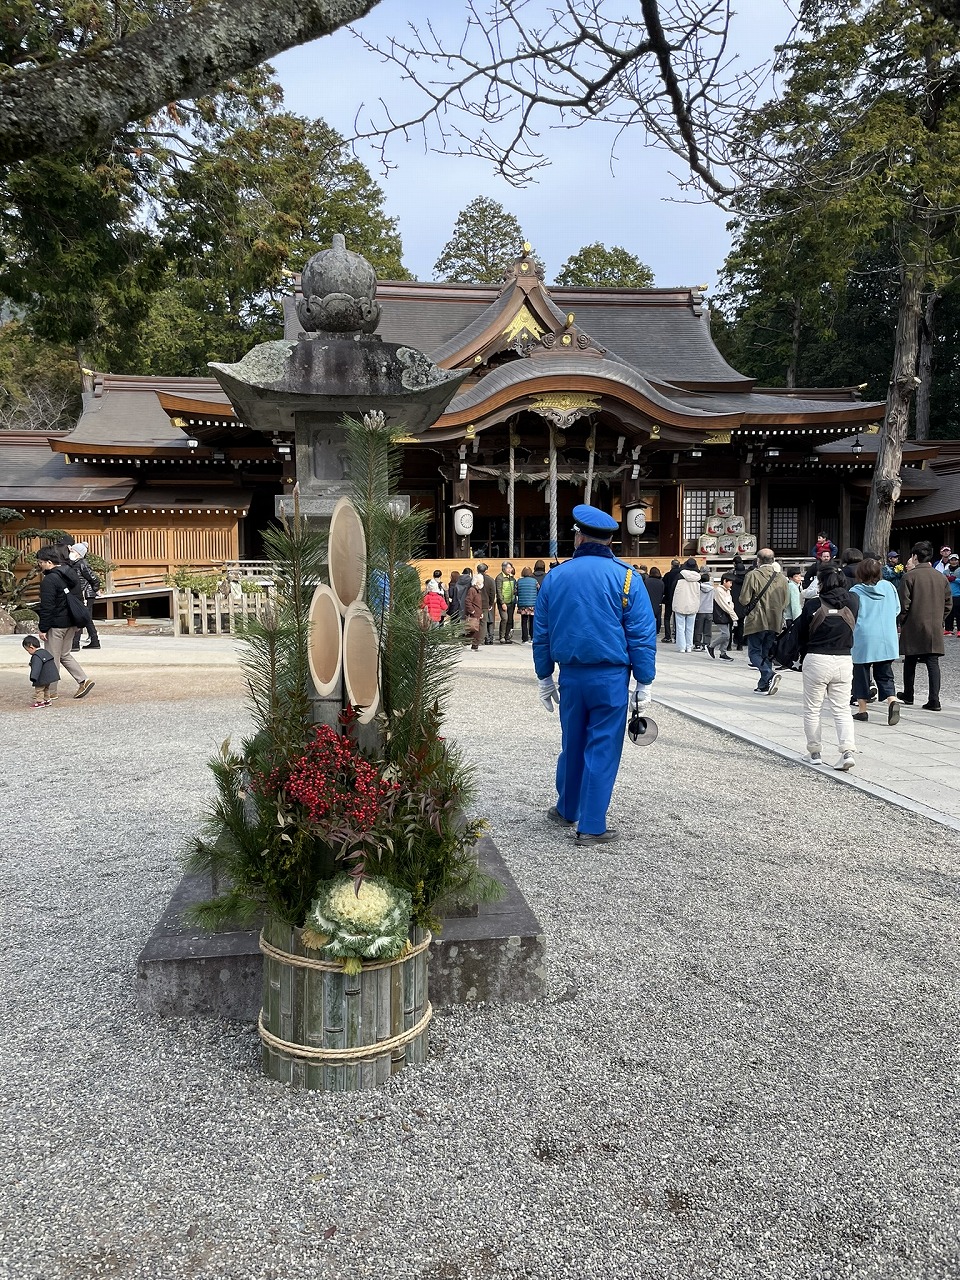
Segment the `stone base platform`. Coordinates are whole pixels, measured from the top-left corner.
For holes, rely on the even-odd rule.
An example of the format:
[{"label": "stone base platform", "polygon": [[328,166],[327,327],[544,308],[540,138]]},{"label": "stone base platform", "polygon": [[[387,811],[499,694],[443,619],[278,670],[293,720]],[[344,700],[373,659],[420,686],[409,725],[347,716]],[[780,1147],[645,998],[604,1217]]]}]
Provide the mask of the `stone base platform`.
[{"label": "stone base platform", "polygon": [[[262,961],[258,946],[259,929],[212,933],[184,924],[183,911],[187,906],[210,896],[209,880],[200,876],[184,876],[137,961],[139,1005],[146,1014],[163,1017],[218,1017],[255,1022],[261,1006]],[[545,995],[546,941],[538,921],[514,881],[496,845],[487,837],[478,844],[480,866],[499,880],[506,890],[503,900],[482,904],[473,915],[448,917],[431,947],[429,995],[435,1008],[474,1002],[530,1002]]]}]

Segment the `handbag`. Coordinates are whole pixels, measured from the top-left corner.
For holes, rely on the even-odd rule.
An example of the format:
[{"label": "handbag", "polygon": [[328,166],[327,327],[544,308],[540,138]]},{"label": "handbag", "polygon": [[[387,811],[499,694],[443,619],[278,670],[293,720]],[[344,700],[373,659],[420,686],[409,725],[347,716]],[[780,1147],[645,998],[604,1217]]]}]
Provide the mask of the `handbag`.
[{"label": "handbag", "polygon": [[[92,617],[88,608],[79,597],[74,594],[69,585],[65,584],[62,588],[71,625],[83,629],[92,623]],[[61,584],[65,581],[60,574]]]}]

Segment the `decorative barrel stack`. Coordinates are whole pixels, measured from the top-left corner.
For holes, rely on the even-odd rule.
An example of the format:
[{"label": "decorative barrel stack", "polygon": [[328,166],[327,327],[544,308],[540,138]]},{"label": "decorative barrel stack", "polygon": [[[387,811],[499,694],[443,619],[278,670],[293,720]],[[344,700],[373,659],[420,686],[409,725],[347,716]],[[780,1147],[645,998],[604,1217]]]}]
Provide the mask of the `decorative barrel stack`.
[{"label": "decorative barrel stack", "polygon": [[[349,1091],[374,1087],[405,1066],[425,1060],[432,1009],[428,999],[429,931],[413,930],[408,952],[394,960],[361,962],[360,973],[347,974],[340,963],[327,961],[301,943],[301,929],[268,915],[259,940],[264,959],[263,1004],[259,1021],[263,1071],[267,1076],[295,1087],[326,1091]],[[356,706],[359,725],[371,725],[380,703],[379,640],[374,617],[362,600],[366,578],[366,549],[362,524],[350,500],[340,499],[331,518],[328,548],[329,585],[318,585],[310,608],[309,664],[315,688],[315,721],[337,727],[345,704]]]},{"label": "decorative barrel stack", "polygon": [[715,501],[714,510],[705,522],[704,530],[698,541],[698,554],[705,556],[719,556],[728,558],[734,555],[753,556],[757,554],[757,538],[749,533],[747,517],[735,515],[733,499],[721,498]]}]

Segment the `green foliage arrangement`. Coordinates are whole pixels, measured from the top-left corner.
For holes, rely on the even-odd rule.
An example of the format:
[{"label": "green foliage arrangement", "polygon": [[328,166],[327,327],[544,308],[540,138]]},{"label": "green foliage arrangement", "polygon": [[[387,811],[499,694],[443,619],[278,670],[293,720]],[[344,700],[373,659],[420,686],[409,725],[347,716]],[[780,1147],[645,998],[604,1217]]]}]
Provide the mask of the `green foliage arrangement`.
[{"label": "green foliage arrangement", "polygon": [[179,568],[172,574],[166,575],[165,582],[169,585],[203,595],[215,595],[221,579],[217,574],[204,573],[186,568]]},{"label": "green foliage arrangement", "polygon": [[400,513],[388,502],[400,459],[393,435],[379,414],[347,423],[356,505],[367,535],[371,604],[378,623],[381,659],[380,747],[363,752],[354,737],[355,710],[344,708],[340,731],[313,724],[308,656],[310,602],[324,562],[325,540],[296,516],[264,536],[274,569],[275,597],[264,616],[245,625],[240,644],[256,731],[235,750],[226,742],[211,765],[217,794],[185,859],[188,871],[210,873],[223,892],[194,909],[193,918],[207,927],[250,920],[261,908],[300,926],[325,883],[347,872],[358,884],[375,875],[409,896],[413,924],[436,929],[449,905],[500,896],[500,884],[479,871],[473,852],[484,823],[466,816],[474,795],[473,777],[460,752],[441,735],[442,710],[451,688],[457,638],[423,624],[420,583],[407,561],[419,553],[424,521],[422,512]]}]

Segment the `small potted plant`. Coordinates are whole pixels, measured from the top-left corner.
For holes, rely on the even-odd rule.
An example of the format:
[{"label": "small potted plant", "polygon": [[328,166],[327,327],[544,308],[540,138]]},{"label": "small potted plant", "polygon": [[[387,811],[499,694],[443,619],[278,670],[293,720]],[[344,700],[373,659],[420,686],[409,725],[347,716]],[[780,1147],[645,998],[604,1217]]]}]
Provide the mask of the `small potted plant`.
[{"label": "small potted plant", "polygon": [[137,622],[137,617],[140,607],[140,602],[133,599],[127,599],[122,606],[122,611],[124,612],[128,626],[135,626]]}]

